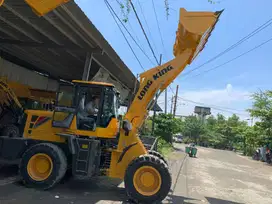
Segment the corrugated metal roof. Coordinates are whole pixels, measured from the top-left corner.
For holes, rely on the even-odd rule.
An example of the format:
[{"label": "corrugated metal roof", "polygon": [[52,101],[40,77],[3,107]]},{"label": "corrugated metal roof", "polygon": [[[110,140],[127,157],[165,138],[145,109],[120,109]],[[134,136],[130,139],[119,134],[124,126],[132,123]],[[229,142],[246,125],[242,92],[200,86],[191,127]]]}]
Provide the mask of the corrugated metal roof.
[{"label": "corrugated metal roof", "polygon": [[28,68],[44,73],[53,78],[69,80],[77,79],[81,79],[83,72],[85,60],[87,52],[92,52],[95,59],[90,71],[90,79],[94,76],[101,66],[108,70],[113,78],[121,84],[127,89],[131,91],[134,89],[135,79],[134,75],[84,13],[74,1],[64,4],[46,15],[42,17],[38,17],[24,1],[20,0],[6,0],[4,4],[0,7],[0,49],[2,57]]}]

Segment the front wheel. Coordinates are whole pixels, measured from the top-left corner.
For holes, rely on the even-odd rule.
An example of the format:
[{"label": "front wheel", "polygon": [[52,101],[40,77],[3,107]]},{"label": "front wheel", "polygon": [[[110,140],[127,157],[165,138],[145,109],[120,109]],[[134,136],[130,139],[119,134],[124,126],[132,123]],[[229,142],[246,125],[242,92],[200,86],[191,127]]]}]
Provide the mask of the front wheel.
[{"label": "front wheel", "polygon": [[168,164],[166,160],[163,156],[163,155],[158,152],[153,150],[149,150],[148,153],[148,154],[153,155],[164,161],[167,166],[168,166]]},{"label": "front wheel", "polygon": [[133,160],[126,170],[125,179],[124,178],[125,183],[125,187],[127,194],[130,198],[136,202],[150,203],[162,201],[168,194],[170,190],[172,181],[171,180],[171,176],[169,172],[168,168],[164,161],[157,157],[153,155],[141,155],[141,156]]}]

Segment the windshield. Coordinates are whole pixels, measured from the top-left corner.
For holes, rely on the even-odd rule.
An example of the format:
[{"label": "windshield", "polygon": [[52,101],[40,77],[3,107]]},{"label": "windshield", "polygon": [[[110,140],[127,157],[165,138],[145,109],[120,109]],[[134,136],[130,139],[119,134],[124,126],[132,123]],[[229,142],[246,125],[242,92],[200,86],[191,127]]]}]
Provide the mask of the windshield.
[{"label": "windshield", "polygon": [[61,84],[59,88],[59,91],[57,97],[57,106],[72,107],[74,104],[74,91],[75,89],[73,85],[63,84]]}]

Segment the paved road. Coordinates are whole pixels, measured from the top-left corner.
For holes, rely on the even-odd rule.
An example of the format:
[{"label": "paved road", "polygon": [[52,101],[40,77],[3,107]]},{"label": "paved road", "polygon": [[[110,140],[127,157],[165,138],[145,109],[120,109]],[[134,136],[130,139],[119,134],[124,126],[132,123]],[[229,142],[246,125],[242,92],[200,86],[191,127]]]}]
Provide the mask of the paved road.
[{"label": "paved road", "polygon": [[[193,203],[228,204],[243,203],[254,204],[261,203],[262,204],[272,204],[272,166],[270,166],[265,163],[254,161],[248,158],[240,156],[233,152],[203,148],[199,148],[197,158],[193,158],[187,157],[181,170],[176,188],[174,192],[176,196],[176,203]],[[184,145],[177,145],[179,148],[184,149]]]},{"label": "paved road", "polygon": [[[169,164],[172,174],[173,183],[172,190],[167,198],[163,203],[176,204],[188,203],[196,204],[200,203],[221,204],[250,203],[254,204],[261,203],[272,203],[272,166],[268,166],[263,163],[250,160],[244,157],[239,156],[232,152],[201,148],[199,149],[198,158],[190,158],[185,156],[184,151],[184,145],[180,144],[176,146],[176,151],[171,156],[169,160]],[[117,180],[110,180],[106,178],[95,179],[90,181],[81,181],[67,180],[60,184],[55,188],[49,191],[39,191],[32,189],[27,189],[18,182],[16,175],[17,171],[16,167],[2,167],[0,170],[0,204],[27,204],[31,203],[46,204],[106,204],[121,204],[128,203],[122,183]]]}]

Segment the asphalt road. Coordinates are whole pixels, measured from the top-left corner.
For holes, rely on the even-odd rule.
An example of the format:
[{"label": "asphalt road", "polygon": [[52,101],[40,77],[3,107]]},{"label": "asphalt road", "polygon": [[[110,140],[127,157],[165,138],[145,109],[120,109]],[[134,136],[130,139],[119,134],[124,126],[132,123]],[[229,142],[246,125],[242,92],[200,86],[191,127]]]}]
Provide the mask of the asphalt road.
[{"label": "asphalt road", "polygon": [[[250,203],[254,204],[261,203],[272,204],[272,167],[260,162],[252,161],[252,160],[238,155],[233,152],[202,148],[199,148],[197,158],[189,158],[184,153],[184,145],[180,144],[175,144],[176,150],[169,158],[169,164],[172,174],[172,181],[173,179],[172,189],[169,195],[163,203],[176,204],[189,203],[196,204],[200,203],[221,204]],[[17,175],[17,168],[13,166],[9,167],[4,167],[0,168],[0,204],[27,204],[31,203],[36,204],[96,204],[123,204],[128,203],[122,183],[117,180],[111,180],[107,178],[101,178],[88,181],[78,181],[66,179],[55,188],[49,191],[39,191],[32,189],[25,188],[18,180]]]},{"label": "asphalt road", "polygon": [[[217,204],[234,204],[238,203],[259,204],[272,204],[272,166],[270,166],[265,163],[254,161],[249,158],[238,155],[234,152],[204,148],[198,148],[197,158],[193,158],[187,157],[182,167],[174,193],[177,196],[175,203],[199,203],[206,204],[204,203]],[[179,144],[177,147],[184,149],[185,145]]]}]

